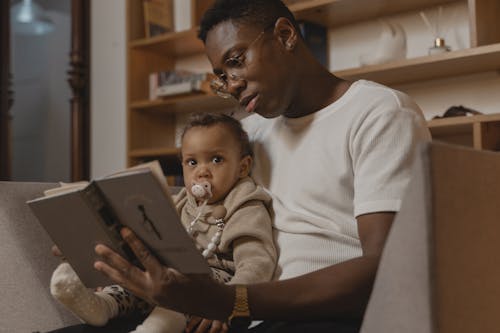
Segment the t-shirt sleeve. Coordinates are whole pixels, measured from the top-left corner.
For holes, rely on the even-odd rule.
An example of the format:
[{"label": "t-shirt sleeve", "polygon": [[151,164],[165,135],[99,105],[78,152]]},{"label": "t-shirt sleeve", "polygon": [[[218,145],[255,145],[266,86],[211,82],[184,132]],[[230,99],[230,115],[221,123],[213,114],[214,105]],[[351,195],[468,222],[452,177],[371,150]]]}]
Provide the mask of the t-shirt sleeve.
[{"label": "t-shirt sleeve", "polygon": [[424,119],[413,110],[406,108],[396,108],[392,110],[386,110],[382,112],[374,112],[364,119],[356,131],[352,143],[352,155],[354,178],[354,213],[356,217],[363,214],[379,212],[394,212],[399,211],[402,198],[407,188],[411,175],[411,167],[418,143],[430,140]]}]

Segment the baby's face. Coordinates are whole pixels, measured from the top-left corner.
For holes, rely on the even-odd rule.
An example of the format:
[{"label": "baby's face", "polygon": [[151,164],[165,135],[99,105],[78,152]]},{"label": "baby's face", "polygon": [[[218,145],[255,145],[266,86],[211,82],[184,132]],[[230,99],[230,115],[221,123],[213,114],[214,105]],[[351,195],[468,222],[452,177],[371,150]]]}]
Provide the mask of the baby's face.
[{"label": "baby's face", "polygon": [[251,161],[250,157],[241,158],[240,145],[232,133],[222,123],[207,127],[201,126],[193,127],[184,134],[181,151],[184,182],[188,191],[192,194],[191,190],[192,184],[200,184],[206,182],[210,184],[212,195],[207,203],[211,204],[217,202],[225,198],[225,197],[240,178],[247,176],[249,172]]}]

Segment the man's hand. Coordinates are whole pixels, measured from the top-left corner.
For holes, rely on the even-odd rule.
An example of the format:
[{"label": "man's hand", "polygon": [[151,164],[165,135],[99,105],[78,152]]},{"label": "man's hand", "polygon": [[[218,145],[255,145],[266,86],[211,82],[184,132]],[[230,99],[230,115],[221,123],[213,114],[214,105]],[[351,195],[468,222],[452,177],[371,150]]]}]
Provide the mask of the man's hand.
[{"label": "man's hand", "polygon": [[224,322],[216,320],[204,319],[196,316],[192,316],[188,323],[186,328],[186,332],[191,333],[206,333],[204,332],[213,333],[224,333],[228,332],[228,325]]},{"label": "man's hand", "polygon": [[[193,314],[215,319],[225,319],[231,311],[234,299],[234,290],[230,287],[217,283],[208,275],[203,274],[193,275],[184,275],[173,269],[165,266],[160,263],[130,229],[124,228],[121,232],[122,237],[128,244],[145,269],[144,271],[130,263],[118,254],[102,244],[96,246],[95,251],[104,260],[95,262],[94,267],[114,281],[130,291],[137,296],[153,304],[159,305],[179,312]],[[213,302],[214,298],[219,301],[216,307]]]}]

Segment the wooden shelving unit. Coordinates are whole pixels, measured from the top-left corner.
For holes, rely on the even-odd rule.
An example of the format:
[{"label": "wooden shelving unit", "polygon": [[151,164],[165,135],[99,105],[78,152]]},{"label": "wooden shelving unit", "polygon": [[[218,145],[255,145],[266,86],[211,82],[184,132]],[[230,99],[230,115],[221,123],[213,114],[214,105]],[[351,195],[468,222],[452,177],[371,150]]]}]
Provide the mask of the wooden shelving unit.
[{"label": "wooden shelving unit", "polygon": [[436,119],[428,121],[428,126],[431,132],[433,139],[467,146],[477,149],[497,151],[500,151],[500,113],[498,114],[482,115],[446,118]]},{"label": "wooden shelving unit", "polygon": [[226,109],[237,106],[236,102],[229,99],[223,99],[215,95],[200,93],[195,94],[190,94],[175,96],[158,100],[143,100],[130,103],[130,108],[133,110],[143,110],[143,112],[155,112],[188,113],[202,105],[204,109]]},{"label": "wooden shelving unit", "polygon": [[341,26],[366,20],[375,19],[382,16],[387,16],[421,9],[441,5],[448,3],[457,2],[456,0],[353,0],[301,0],[295,1],[284,1],[298,19],[310,21],[332,28]]},{"label": "wooden shelving unit", "polygon": [[[289,7],[299,19],[309,20],[330,27],[337,27],[365,20],[432,7],[448,3],[466,3],[469,11],[469,17],[471,48],[448,53],[403,60],[386,64],[349,69],[335,72],[338,76],[353,80],[363,78],[391,85],[440,78],[500,69],[500,0],[297,0],[288,0]],[[148,73],[174,68],[176,61],[185,57],[203,53],[203,44],[197,38],[197,30],[195,26],[186,31],[170,33],[152,38],[145,38],[142,5],[142,0],[127,0],[128,8],[127,20],[128,42],[127,48],[128,100],[127,116],[128,122],[128,164],[132,165],[153,158],[162,158],[172,162],[179,152],[175,147],[175,128],[176,118],[181,114],[197,111],[211,111],[235,107],[236,103],[206,94],[197,94],[178,96],[152,101],[148,100]],[[482,149],[496,149],[497,142],[498,126],[498,120],[460,123],[473,119],[466,119],[447,119],[431,121],[429,125],[434,136],[448,141],[460,143]],[[192,14],[192,21],[197,23],[204,10],[211,4],[213,0],[191,0]],[[480,128],[479,132],[474,128]]]},{"label": "wooden shelving unit", "polygon": [[343,78],[352,80],[362,78],[389,85],[448,77],[495,70],[500,69],[500,43],[493,44],[439,54],[397,61],[385,64],[368,66],[339,71],[334,74]]}]

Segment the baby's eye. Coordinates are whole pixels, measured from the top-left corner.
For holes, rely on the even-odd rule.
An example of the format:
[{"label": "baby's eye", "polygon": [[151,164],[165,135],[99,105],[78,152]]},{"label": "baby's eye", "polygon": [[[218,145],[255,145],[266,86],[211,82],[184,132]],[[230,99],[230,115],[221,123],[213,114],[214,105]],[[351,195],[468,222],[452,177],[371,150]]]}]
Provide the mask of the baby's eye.
[{"label": "baby's eye", "polygon": [[223,158],[219,156],[215,156],[212,158],[212,162],[215,164],[221,163],[223,160]]},{"label": "baby's eye", "polygon": [[192,159],[189,159],[185,161],[185,164],[189,166],[195,166],[197,164],[196,160]]}]

